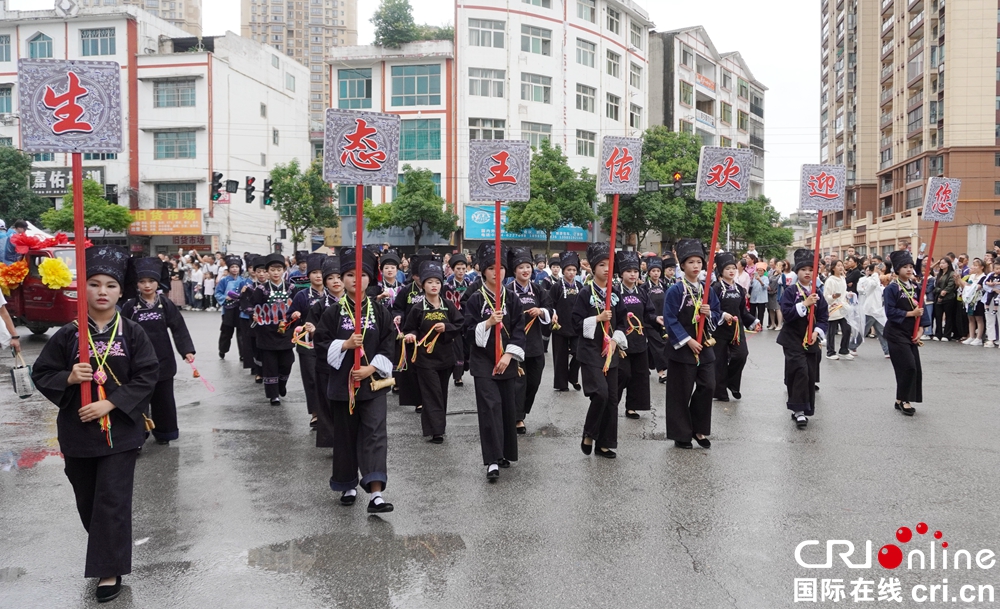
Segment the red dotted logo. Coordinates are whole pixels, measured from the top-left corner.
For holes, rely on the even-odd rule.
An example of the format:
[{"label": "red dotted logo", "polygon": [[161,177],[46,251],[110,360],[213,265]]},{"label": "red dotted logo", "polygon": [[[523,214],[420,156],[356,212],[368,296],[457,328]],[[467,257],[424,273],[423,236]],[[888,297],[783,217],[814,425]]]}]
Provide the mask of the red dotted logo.
[{"label": "red dotted logo", "polygon": [[[886,544],[878,552],[877,557],[879,564],[884,568],[890,570],[895,569],[901,565],[903,560],[903,552],[901,548],[894,544]],[[913,539],[913,533],[909,527],[900,527],[895,533],[896,540],[901,544],[905,544],[909,542]],[[917,524],[915,528],[917,533],[922,536],[928,533],[929,529],[926,523],[922,522]],[[933,533],[933,537],[938,540],[942,539],[943,533],[939,530]],[[941,548],[948,548],[948,543],[942,541]]]}]

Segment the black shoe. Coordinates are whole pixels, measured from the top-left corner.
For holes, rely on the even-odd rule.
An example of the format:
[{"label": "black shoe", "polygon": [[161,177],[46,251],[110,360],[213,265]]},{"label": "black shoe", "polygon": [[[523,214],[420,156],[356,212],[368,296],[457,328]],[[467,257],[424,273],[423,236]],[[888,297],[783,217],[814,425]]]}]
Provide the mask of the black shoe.
[{"label": "black shoe", "polygon": [[595,453],[595,455],[610,459],[614,459],[618,456],[615,452],[609,449],[598,449]]},{"label": "black shoe", "polygon": [[367,513],[388,513],[393,511],[394,507],[392,503],[384,502],[377,504],[372,499],[367,506]]},{"label": "black shoe", "polygon": [[270,400],[270,404],[273,406],[280,406],[281,402],[280,398],[276,397]]},{"label": "black shoe", "polygon": [[499,479],[500,475],[499,469],[488,469],[486,476],[488,481],[492,483]]},{"label": "black shoe", "polygon": [[818,384],[814,384],[814,390],[815,392],[819,392],[820,390],[820,388]]},{"label": "black shoe", "polygon": [[679,441],[675,441],[675,447],[683,449],[693,449],[693,445],[690,441],[686,442]]},{"label": "black shoe", "polygon": [[508,459],[504,458],[499,461],[498,464],[500,468],[507,469],[511,467],[511,463]]},{"label": "black shoe", "polygon": [[219,352],[219,355],[220,359],[225,359],[225,356],[226,354],[222,352]]},{"label": "black shoe", "polygon": [[733,398],[737,399],[735,400],[740,400],[742,396],[741,397],[741,392],[735,391],[733,391],[732,394]]},{"label": "black shoe", "polygon": [[355,504],[357,498],[357,494],[347,495],[345,491],[340,498],[340,504],[344,506],[351,506]]},{"label": "black shoe", "polygon": [[711,447],[711,443],[709,439],[707,438],[703,438],[701,439],[695,438],[695,440],[702,448],[706,448],[706,449]]},{"label": "black shoe", "polygon": [[318,418],[315,416],[313,416],[310,421],[309,425],[312,430],[316,430],[318,426]]},{"label": "black shoe", "polygon": [[588,444],[584,442],[581,442],[581,448],[582,452],[586,455],[590,455],[592,452],[593,448],[593,444]]},{"label": "black shoe", "polygon": [[399,388],[397,386],[393,386],[391,389],[391,393],[396,394],[400,393],[399,392]]},{"label": "black shoe", "polygon": [[639,419],[640,415],[635,411],[626,411],[625,417],[632,419]]},{"label": "black shoe", "polygon": [[579,383],[571,383],[572,386],[574,390],[579,391],[583,388],[582,387]]},{"label": "black shoe", "polygon": [[454,382],[454,386],[459,387],[463,386],[464,385],[464,381],[461,379],[455,379]]},{"label": "black shoe", "polygon": [[120,576],[117,576],[115,585],[110,585],[98,586],[96,590],[96,600],[100,603],[108,602],[115,599],[120,595],[122,587],[122,580]]},{"label": "black shoe", "polygon": [[421,413],[423,409],[423,405],[419,405],[415,407],[415,413]]},{"label": "black shoe", "polygon": [[436,444],[443,444],[444,440],[443,436],[438,435],[434,435],[429,441],[429,443]]},{"label": "black shoe", "polygon": [[255,377],[255,383],[258,384],[262,384],[263,382],[263,377],[258,375],[258,376]]},{"label": "black shoe", "polygon": [[661,384],[666,384],[667,380],[667,376],[663,376],[658,378],[658,382]]},{"label": "black shoe", "polygon": [[727,397],[723,397],[725,398],[715,398],[714,397],[715,401],[724,402],[729,402],[731,398]]},{"label": "black shoe", "polygon": [[806,429],[808,422],[808,418],[803,415],[798,416],[794,418],[796,422],[797,429]]},{"label": "black shoe", "polygon": [[554,390],[557,392],[568,392],[569,390],[569,388],[555,388]]},{"label": "black shoe", "polygon": [[526,434],[526,427],[524,426],[519,426],[521,427],[516,427],[516,432],[518,435],[522,435]]},{"label": "black shoe", "polygon": [[170,441],[168,440],[156,440],[156,443],[159,445],[165,446],[169,446]]},{"label": "black shoe", "polygon": [[896,402],[896,409],[901,411],[905,416],[913,416],[917,410],[912,406],[908,407],[904,406],[902,402]]},{"label": "black shoe", "polygon": [[281,397],[285,397],[287,393],[287,391],[286,386],[283,386],[279,385],[279,394]]}]

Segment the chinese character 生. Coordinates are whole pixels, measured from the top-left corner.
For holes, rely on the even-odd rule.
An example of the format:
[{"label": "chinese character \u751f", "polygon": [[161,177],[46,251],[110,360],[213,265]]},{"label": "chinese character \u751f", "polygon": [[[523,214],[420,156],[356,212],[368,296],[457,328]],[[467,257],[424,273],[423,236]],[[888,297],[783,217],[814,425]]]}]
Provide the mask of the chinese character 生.
[{"label": "chinese character \u751f", "polygon": [[723,164],[716,165],[710,168],[709,173],[709,177],[706,184],[710,186],[715,186],[720,189],[730,185],[739,190],[742,188],[739,182],[733,179],[741,173],[740,167],[736,165],[733,157],[729,156],[725,160]]},{"label": "chinese character \u751f", "polygon": [[51,86],[47,86],[42,101],[45,106],[53,111],[53,115],[57,120],[51,127],[53,133],[57,135],[68,133],[89,133],[93,131],[93,126],[88,122],[81,120],[85,112],[84,108],[78,103],[78,99],[85,96],[90,92],[80,84],[79,76],[74,71],[68,71],[68,89],[63,95],[57,95]]},{"label": "chinese character \u751f", "polygon": [[366,119],[357,118],[355,132],[345,135],[348,144],[343,148],[340,158],[341,163],[346,166],[348,162],[358,169],[365,171],[380,171],[383,163],[387,160],[387,153],[379,149],[378,142],[372,137],[378,133],[376,127],[369,127]]}]

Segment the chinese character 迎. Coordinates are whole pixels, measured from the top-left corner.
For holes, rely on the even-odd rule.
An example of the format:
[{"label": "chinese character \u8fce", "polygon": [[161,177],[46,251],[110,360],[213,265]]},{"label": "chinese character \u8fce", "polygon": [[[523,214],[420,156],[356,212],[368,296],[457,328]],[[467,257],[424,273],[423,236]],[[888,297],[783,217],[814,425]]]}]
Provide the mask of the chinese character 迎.
[{"label": "chinese character \u8fce", "polygon": [[823,601],[830,600],[834,602],[838,602],[844,599],[846,595],[845,586],[842,579],[824,579],[821,580],[821,602]]},{"label": "chinese character \u8fce", "polygon": [[878,587],[878,601],[888,601],[900,603],[903,601],[901,584],[899,578],[881,578]]},{"label": "chinese character \u8fce", "polygon": [[507,163],[510,154],[504,150],[491,157],[497,164],[490,167],[491,177],[486,180],[489,185],[494,186],[501,184],[517,184],[517,178],[507,174],[510,169]]},{"label": "chinese character \u8fce", "polygon": [[369,127],[365,119],[359,118],[356,121],[356,129],[353,133],[344,135],[349,145],[344,147],[340,158],[342,165],[347,165],[348,161],[355,167],[364,171],[380,171],[383,163],[387,160],[387,154],[379,148],[377,141],[371,137],[379,133],[375,127]]},{"label": "chinese character \u8fce", "polygon": [[933,211],[939,214],[949,214],[954,204],[951,200],[951,197],[953,192],[949,183],[942,183],[937,189],[934,196],[934,200],[931,207]]},{"label": "chinese character \u8fce", "polygon": [[725,159],[724,164],[715,165],[709,169],[709,177],[707,181],[707,185],[723,188],[730,184],[738,190],[742,189],[740,183],[734,179],[741,171],[740,167],[736,165],[733,157],[729,156]]},{"label": "chinese character \u8fce", "polygon": [[46,86],[42,101],[45,106],[53,111],[53,115],[57,120],[51,127],[53,133],[57,135],[76,132],[89,133],[93,131],[93,127],[90,123],[80,120],[85,112],[83,107],[78,103],[78,99],[88,94],[88,90],[80,84],[78,75],[72,71],[68,71],[68,89],[63,95],[57,95],[51,86]]},{"label": "chinese character \u8fce", "polygon": [[632,164],[634,157],[630,155],[627,147],[620,148],[615,146],[605,166],[609,171],[609,183],[613,183],[617,177],[619,182],[628,182],[630,178],[633,168]]},{"label": "chinese character \u8fce", "polygon": [[794,583],[794,602],[817,602],[817,578],[795,578]]},{"label": "chinese character \u8fce", "polygon": [[836,186],[836,176],[822,172],[817,175],[811,175],[808,180],[809,192],[810,197],[818,197],[829,200],[836,199],[838,196],[834,190]]},{"label": "chinese character \u8fce", "polygon": [[61,171],[53,171],[50,175],[49,181],[52,189],[65,189],[66,185],[66,175]]},{"label": "chinese character \u8fce", "polygon": [[47,189],[47,176],[46,172],[42,171],[32,171],[31,174],[33,178],[32,189]]},{"label": "chinese character \u8fce", "polygon": [[849,582],[853,586],[850,594],[852,598],[853,602],[874,602],[874,597],[873,597],[875,582],[872,580],[867,580],[859,579]]}]

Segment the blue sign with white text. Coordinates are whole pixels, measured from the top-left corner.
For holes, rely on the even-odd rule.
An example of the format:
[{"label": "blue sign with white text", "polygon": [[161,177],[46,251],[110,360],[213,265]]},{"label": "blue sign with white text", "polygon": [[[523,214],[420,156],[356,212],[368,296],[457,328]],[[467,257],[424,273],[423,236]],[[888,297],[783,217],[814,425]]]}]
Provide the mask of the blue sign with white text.
[{"label": "blue sign with white text", "polygon": [[[495,209],[494,205],[482,206],[465,205],[465,216],[464,239],[469,240],[495,240]],[[540,241],[544,242],[546,238],[544,231],[529,229],[521,233],[511,233],[505,230],[507,205],[503,205],[501,209],[501,239],[507,240]],[[587,230],[573,225],[568,225],[560,228],[551,234],[551,242],[587,242],[589,238]]]}]

